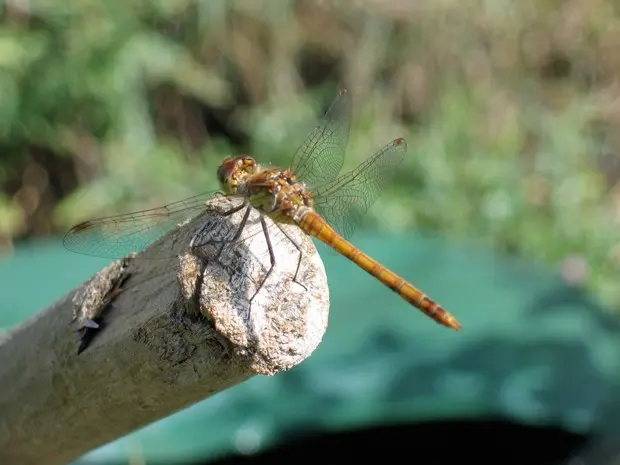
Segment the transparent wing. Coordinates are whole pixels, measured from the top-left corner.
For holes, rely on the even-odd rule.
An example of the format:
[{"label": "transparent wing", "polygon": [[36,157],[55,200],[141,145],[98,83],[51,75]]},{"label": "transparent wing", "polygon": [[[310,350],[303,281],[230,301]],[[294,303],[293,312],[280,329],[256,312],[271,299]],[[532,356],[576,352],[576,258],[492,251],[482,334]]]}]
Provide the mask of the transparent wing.
[{"label": "transparent wing", "polygon": [[386,145],[373,156],[353,170],[342,175],[331,182],[319,187],[314,191],[315,207],[318,213],[345,238],[349,238],[360,224],[365,214],[391,180],[398,169],[406,154],[407,146],[404,139],[399,138]]},{"label": "transparent wing", "polygon": [[205,202],[216,195],[218,191],[212,191],[156,208],[130,213],[90,220],[76,225],[65,234],[63,244],[68,250],[87,255],[108,258],[121,258],[135,252],[139,252],[179,224],[205,210]]},{"label": "transparent wing", "polygon": [[290,167],[300,181],[305,182],[309,187],[315,186],[329,182],[336,178],[342,167],[349,138],[352,107],[350,93],[345,89],[341,89],[329,108],[320,124],[313,130],[296,152]]}]

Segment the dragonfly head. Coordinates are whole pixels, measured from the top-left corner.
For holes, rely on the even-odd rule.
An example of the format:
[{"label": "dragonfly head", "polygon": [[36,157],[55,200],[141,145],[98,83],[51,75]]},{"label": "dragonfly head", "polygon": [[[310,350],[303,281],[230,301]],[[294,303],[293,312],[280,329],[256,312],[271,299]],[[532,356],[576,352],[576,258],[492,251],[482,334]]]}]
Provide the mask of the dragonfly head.
[{"label": "dragonfly head", "polygon": [[236,193],[239,185],[243,183],[248,176],[256,173],[258,169],[256,161],[252,157],[245,155],[235,157],[227,158],[223,161],[218,169],[218,180],[223,190],[230,194]]}]

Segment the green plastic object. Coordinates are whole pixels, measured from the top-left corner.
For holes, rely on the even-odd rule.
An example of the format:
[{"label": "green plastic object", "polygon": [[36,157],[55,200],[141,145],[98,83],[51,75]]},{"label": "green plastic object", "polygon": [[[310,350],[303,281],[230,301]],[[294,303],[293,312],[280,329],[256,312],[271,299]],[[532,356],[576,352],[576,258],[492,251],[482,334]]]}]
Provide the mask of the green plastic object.
[{"label": "green plastic object", "polygon": [[[300,434],[348,429],[377,424],[447,418],[472,418],[501,415],[525,423],[555,425],[577,432],[587,432],[604,417],[603,412],[614,408],[613,395],[619,364],[618,322],[578,288],[567,285],[551,270],[474,247],[450,245],[438,239],[416,236],[383,236],[359,233],[354,242],[445,306],[464,324],[461,333],[442,328],[344,258],[331,253],[322,253],[330,282],[332,304],[328,331],[321,345],[308,360],[291,371],[271,378],[259,376],[88,454],[76,463],[106,463],[138,454],[145,459],[176,460],[215,457],[232,452],[253,453]],[[23,245],[9,261],[0,262],[1,301],[7,305],[0,314],[0,325],[9,326],[27,319],[109,262],[66,252],[58,242]],[[39,283],[39,293],[27,292],[31,282]]]}]

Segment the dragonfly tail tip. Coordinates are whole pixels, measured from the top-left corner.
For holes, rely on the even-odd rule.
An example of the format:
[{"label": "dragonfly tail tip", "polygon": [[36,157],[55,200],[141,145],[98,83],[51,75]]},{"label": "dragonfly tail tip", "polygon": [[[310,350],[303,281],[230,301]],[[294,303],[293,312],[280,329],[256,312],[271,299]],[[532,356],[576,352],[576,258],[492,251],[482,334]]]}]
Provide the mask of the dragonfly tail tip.
[{"label": "dragonfly tail tip", "polygon": [[442,323],[449,328],[459,331],[463,328],[461,324],[456,318],[451,315],[447,315],[443,320]]}]

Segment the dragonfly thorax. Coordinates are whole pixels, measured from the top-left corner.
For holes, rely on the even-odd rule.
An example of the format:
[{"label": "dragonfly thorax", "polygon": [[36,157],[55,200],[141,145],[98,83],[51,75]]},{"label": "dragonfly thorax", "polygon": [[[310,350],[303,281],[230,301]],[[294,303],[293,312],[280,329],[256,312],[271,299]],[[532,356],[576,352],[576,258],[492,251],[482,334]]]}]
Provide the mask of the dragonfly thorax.
[{"label": "dragonfly thorax", "polygon": [[268,168],[261,167],[252,157],[244,155],[225,159],[218,169],[218,179],[222,189],[229,195],[245,195],[253,206],[269,214],[276,212],[281,213],[291,218],[299,216],[299,209],[305,210],[312,208],[313,200],[312,195],[303,182],[298,182],[294,173],[288,169]]},{"label": "dragonfly thorax", "polygon": [[247,176],[243,183],[239,184],[237,192],[246,195],[252,205],[268,214],[280,213],[291,218],[295,217],[300,208],[312,208],[313,202],[312,194],[306,187],[304,183],[298,182],[295,175],[289,170],[283,170],[276,168],[258,169],[255,174]]},{"label": "dragonfly thorax", "polygon": [[217,173],[219,182],[222,189],[229,194],[236,194],[241,185],[242,187],[247,177],[256,173],[259,171],[259,167],[255,159],[247,155],[242,155],[240,156],[227,158],[221,163]]}]

